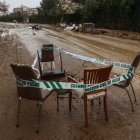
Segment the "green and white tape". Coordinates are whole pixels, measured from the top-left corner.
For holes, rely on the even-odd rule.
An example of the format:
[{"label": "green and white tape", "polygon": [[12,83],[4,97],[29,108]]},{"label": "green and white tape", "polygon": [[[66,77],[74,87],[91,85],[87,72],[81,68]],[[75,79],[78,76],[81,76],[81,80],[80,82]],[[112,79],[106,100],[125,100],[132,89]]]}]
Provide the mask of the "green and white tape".
[{"label": "green and white tape", "polygon": [[[104,82],[96,84],[87,84],[77,83],[59,82],[53,82],[45,81],[41,82],[37,80],[33,80],[29,81],[30,80],[24,80],[17,78],[17,85],[23,87],[33,87],[45,89],[84,89],[84,92],[89,92],[97,90],[104,88],[105,88],[111,85],[116,84],[122,81],[127,80],[133,77],[135,69],[129,64],[122,63],[110,61],[98,59],[80,55],[72,53],[65,51],[63,51],[58,48],[57,47],[57,51],[60,51],[72,57],[82,60],[98,64],[108,65],[112,65],[123,69],[127,69],[128,71],[128,73],[117,77],[115,77]],[[32,66],[33,67],[35,67],[35,65],[37,62],[37,57],[36,57]],[[81,94],[80,96],[82,96]]]},{"label": "green and white tape", "polygon": [[109,65],[113,65],[113,66],[125,69],[129,69],[131,66],[132,65],[128,64],[117,62],[110,61],[99,59],[89,57],[76,54],[65,51],[63,51],[64,53],[72,57],[85,61],[91,62],[97,64]]},{"label": "green and white tape", "polygon": [[36,64],[38,60],[38,57],[37,54],[32,65],[30,66],[33,68],[35,68]]},{"label": "green and white tape", "polygon": [[[134,76],[133,75],[132,73],[128,73],[123,75],[110,79],[107,81],[97,84],[88,84],[76,83],[60,82],[50,82],[46,81],[42,82],[35,80],[24,80],[17,78],[17,86],[24,87],[32,87],[41,88],[45,90],[46,89],[77,89],[81,88],[79,89],[84,89],[85,92],[89,92],[97,90],[108,87],[109,86],[120,82],[128,79]],[[81,94],[80,96],[82,96]]]},{"label": "green and white tape", "polygon": [[[64,49],[58,48],[55,47],[56,50],[60,52],[64,53],[69,56],[73,57],[77,59],[85,61],[90,62],[97,64],[110,65],[114,65],[112,66],[118,67],[123,69],[127,69],[132,72],[132,70],[134,74],[134,68],[129,64],[117,62],[110,61],[101,59],[93,58],[85,56],[84,56],[77,54],[65,51],[62,50]],[[32,65],[32,67],[36,67],[35,66],[38,60],[38,57],[36,56],[34,61]],[[38,54],[41,55],[41,53]]]},{"label": "green and white tape", "polygon": [[101,59],[93,58],[85,56],[84,56],[77,54],[65,51],[61,48],[59,48],[55,47],[56,51],[62,52],[69,56],[70,56],[77,59],[85,61],[90,62],[97,64],[110,65],[112,65],[119,68],[126,69],[130,72],[134,73],[135,70],[134,67],[133,67],[129,64],[117,62],[110,61]]}]

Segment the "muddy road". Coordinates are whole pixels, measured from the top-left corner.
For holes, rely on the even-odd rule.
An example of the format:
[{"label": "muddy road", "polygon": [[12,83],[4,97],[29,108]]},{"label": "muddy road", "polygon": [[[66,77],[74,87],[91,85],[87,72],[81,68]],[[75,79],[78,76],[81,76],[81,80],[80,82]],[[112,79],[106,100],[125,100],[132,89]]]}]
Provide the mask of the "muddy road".
[{"label": "muddy road", "polygon": [[23,43],[25,43],[27,47],[33,56],[35,51],[36,53],[36,49],[40,48],[40,46],[44,43],[52,43],[57,47],[64,48],[67,50],[76,52],[82,54],[94,57],[100,58],[104,58],[110,60],[124,62],[131,62],[136,53],[140,51],[140,41],[131,40],[118,37],[113,37],[105,35],[93,35],[75,32],[65,31],[58,32],[48,29],[43,28],[42,30],[37,31],[33,31],[29,29],[29,25],[23,25],[25,24],[17,26],[11,30],[12,33],[16,33],[20,38]]},{"label": "muddy road", "polygon": [[[22,43],[23,42],[27,48],[33,56],[36,54],[36,50],[41,48],[42,44],[46,43],[50,43],[54,44],[54,46],[61,48],[63,48],[68,51],[80,54],[97,58],[104,59],[112,61],[116,61],[124,63],[132,63],[133,59],[137,52],[140,52],[140,41],[127,39],[122,38],[118,37],[114,37],[105,35],[94,35],[76,32],[66,31],[62,30],[58,32],[50,29],[42,28],[42,30],[34,31],[30,29],[29,30],[29,25],[23,24],[18,25],[12,24],[14,28],[10,29],[10,32],[13,33],[17,34],[17,35]],[[140,75],[140,68],[138,68],[137,74]],[[115,70],[115,72],[120,73],[119,70]]]},{"label": "muddy road", "polygon": [[[56,93],[53,93],[46,101],[43,106],[43,111],[41,121],[41,130],[38,136],[35,132],[35,128],[37,117],[37,111],[36,102],[23,99],[22,102],[20,117],[20,128],[15,127],[16,120],[17,100],[17,96],[15,80],[13,73],[9,65],[17,61],[16,50],[18,54],[18,62],[32,64],[33,61],[36,55],[36,51],[41,49],[42,44],[49,43],[53,43],[57,47],[62,48],[68,51],[88,56],[127,63],[131,63],[135,55],[140,49],[140,41],[133,40],[103,35],[94,35],[70,32],[56,31],[45,28],[38,31],[32,31],[27,24],[18,24],[8,23],[10,24],[0,23],[2,29],[9,29],[10,33],[15,36],[5,39],[5,45],[0,44],[0,114],[0,139],[5,140],[9,139],[16,140],[29,139],[40,140],[109,140],[140,140],[140,92],[140,83],[139,68],[133,80],[133,82],[138,102],[137,106],[134,102],[131,89],[131,95],[134,105],[135,112],[132,113],[129,100],[125,91],[112,86],[108,87],[108,107],[109,121],[105,122],[104,116],[103,101],[101,98],[101,105],[97,104],[99,100],[95,99],[94,108],[91,108],[89,103],[89,128],[85,129],[84,127],[83,100],[80,99],[74,96],[72,103],[72,112],[68,112],[68,97],[66,94],[60,98],[60,111],[56,112]],[[74,60],[65,56],[64,57],[63,62],[67,69],[72,68],[75,70],[83,68],[79,60]],[[122,70],[118,71],[122,74]]]}]

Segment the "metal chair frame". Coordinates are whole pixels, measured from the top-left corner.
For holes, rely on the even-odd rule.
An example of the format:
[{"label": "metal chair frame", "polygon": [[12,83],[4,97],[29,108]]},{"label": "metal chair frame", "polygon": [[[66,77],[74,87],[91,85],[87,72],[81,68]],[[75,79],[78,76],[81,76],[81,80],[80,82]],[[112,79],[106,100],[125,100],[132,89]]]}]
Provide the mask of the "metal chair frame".
[{"label": "metal chair frame", "polygon": [[[43,46],[42,44],[41,57],[40,56],[38,51],[37,50],[38,57],[39,69],[41,77],[39,78],[42,80],[51,80],[55,81],[55,80],[59,81],[63,78],[65,77],[65,70],[63,70],[62,56],[61,52],[59,52],[60,62],[60,70],[58,69],[52,69],[52,61],[54,61],[54,55],[53,48],[53,44],[44,44]],[[49,71],[50,72],[46,71],[44,72],[42,69],[41,62],[51,62],[51,72]],[[59,111],[59,95],[61,91],[62,93],[62,90],[55,90],[56,94],[57,94],[56,99],[57,97],[57,111]],[[47,48],[46,49],[46,50],[43,49]]]},{"label": "metal chair frame", "polygon": [[[38,112],[38,117],[37,117],[38,119],[37,124],[36,133],[39,133],[40,129],[40,122],[42,110],[42,106],[44,102],[50,95],[53,91],[53,90],[43,96],[41,89],[33,87],[23,87],[17,86],[18,99],[17,110],[17,114],[16,127],[19,127],[19,120],[21,105],[21,99],[24,98],[31,100],[37,101],[39,109]],[[37,76],[34,72],[30,65],[23,65],[15,64],[11,64],[11,67],[14,73],[16,78],[19,78],[25,80],[29,80],[36,79],[37,81]]]},{"label": "metal chair frame", "polygon": [[[116,84],[113,85],[115,86],[125,90],[128,96],[130,103],[132,111],[133,112],[134,112],[134,108],[132,100],[128,89],[126,88],[129,87],[133,90],[132,91],[134,98],[135,103],[137,104],[137,100],[134,88],[132,84],[132,80],[134,76],[133,77],[120,83]],[[131,66],[135,68],[135,72],[139,64],[140,60],[140,52],[138,53],[137,54],[134,59],[131,65]]]}]

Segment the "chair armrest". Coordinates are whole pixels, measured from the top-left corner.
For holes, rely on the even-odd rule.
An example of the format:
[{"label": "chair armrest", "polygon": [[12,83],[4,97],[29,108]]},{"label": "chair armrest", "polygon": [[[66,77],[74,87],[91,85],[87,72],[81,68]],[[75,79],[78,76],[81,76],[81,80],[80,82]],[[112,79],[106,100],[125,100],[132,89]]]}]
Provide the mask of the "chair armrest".
[{"label": "chair armrest", "polygon": [[72,82],[79,83],[79,81],[74,78],[70,76],[68,76],[67,80],[68,78],[68,82]]}]

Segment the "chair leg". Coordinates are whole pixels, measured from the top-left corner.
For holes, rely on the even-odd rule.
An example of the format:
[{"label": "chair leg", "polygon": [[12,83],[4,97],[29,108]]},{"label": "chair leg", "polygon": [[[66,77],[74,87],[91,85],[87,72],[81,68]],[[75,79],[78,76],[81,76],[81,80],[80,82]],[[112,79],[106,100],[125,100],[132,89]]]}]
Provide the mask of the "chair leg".
[{"label": "chair leg", "polygon": [[130,83],[131,88],[134,96],[135,103],[137,103],[136,95],[134,89],[132,85],[132,83]]},{"label": "chair leg", "polygon": [[17,112],[17,116],[16,127],[19,127],[19,120],[20,108],[21,101],[21,97],[19,97],[18,101]]},{"label": "chair leg", "polygon": [[37,108],[39,105],[39,101],[37,101]]},{"label": "chair leg", "polygon": [[87,103],[87,95],[84,95],[84,99],[83,97],[84,101],[84,110],[85,122],[85,128],[88,128],[88,116]]},{"label": "chair leg", "polygon": [[72,99],[72,92],[70,90],[69,95],[69,111],[71,111]]},{"label": "chair leg", "polygon": [[91,113],[93,111],[94,101],[94,99],[91,99],[90,102],[90,107]]},{"label": "chair leg", "polygon": [[132,110],[133,113],[134,111],[133,104],[131,98],[131,97],[128,90],[125,88],[126,91],[129,98]]},{"label": "chair leg", "polygon": [[92,108],[94,104],[94,99],[91,99],[90,104]]},{"label": "chair leg", "polygon": [[99,105],[101,105],[101,98],[99,96]]},{"label": "chair leg", "polygon": [[52,68],[52,60],[51,62],[51,70]]},{"label": "chair leg", "polygon": [[56,91],[57,95],[57,113],[59,110],[59,93],[57,92]]},{"label": "chair leg", "polygon": [[108,118],[108,113],[107,100],[107,92],[104,97],[104,108],[106,121],[110,120]]},{"label": "chair leg", "polygon": [[36,133],[39,133],[40,127],[40,122],[42,110],[42,102],[40,102],[39,107],[38,117],[38,121]]}]

